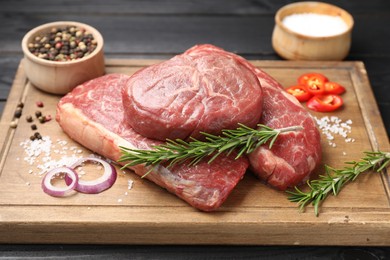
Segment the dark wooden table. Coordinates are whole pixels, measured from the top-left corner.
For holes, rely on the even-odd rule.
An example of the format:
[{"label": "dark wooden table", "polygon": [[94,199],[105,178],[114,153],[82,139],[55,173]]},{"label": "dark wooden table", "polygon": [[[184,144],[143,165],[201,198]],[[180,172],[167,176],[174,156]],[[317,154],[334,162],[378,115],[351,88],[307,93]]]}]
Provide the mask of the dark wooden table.
[{"label": "dark wooden table", "polygon": [[[98,29],[105,39],[105,58],[142,59],[166,59],[185,50],[193,45],[201,43],[210,43],[239,54],[248,59],[273,60],[282,59],[272,50],[271,37],[274,24],[274,14],[280,7],[291,2],[286,0],[237,0],[183,1],[179,0],[147,1],[104,0],[90,1],[67,0],[61,1],[39,0],[28,0],[22,1],[0,0],[0,112],[2,112],[22,55],[20,44],[23,35],[32,28],[43,23],[59,20],[73,20],[87,23]],[[347,247],[237,246],[165,246],[123,245],[12,245],[2,244],[0,248],[0,259],[36,257],[41,258],[118,259],[126,258],[147,259],[239,259],[243,258],[256,259],[260,258],[271,259],[383,259],[390,256],[390,247]],[[346,60],[364,62],[387,132],[390,133],[390,47],[390,1],[384,0],[328,1],[347,10],[354,16],[355,24],[351,50]]]}]

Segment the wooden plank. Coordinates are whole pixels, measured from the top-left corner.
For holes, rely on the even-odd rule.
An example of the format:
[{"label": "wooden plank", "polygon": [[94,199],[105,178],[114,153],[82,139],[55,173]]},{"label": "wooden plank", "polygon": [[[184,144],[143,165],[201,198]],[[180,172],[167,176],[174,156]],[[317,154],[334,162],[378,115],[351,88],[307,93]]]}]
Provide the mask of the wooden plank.
[{"label": "wooden plank", "polygon": [[[0,33],[8,40],[4,40],[0,50],[15,53],[20,51],[20,41],[26,32],[41,24],[57,20],[74,20],[87,23],[97,28],[102,34],[106,41],[106,51],[110,53],[179,53],[193,45],[203,43],[211,43],[241,54],[274,54],[271,44],[271,38],[274,25],[274,11],[264,15],[188,15],[175,14],[169,15],[161,14],[145,15],[147,14],[130,15],[126,13],[122,14],[111,14],[108,22],[103,22],[102,15],[94,13],[87,13],[81,16],[72,12],[57,13],[57,12],[40,13],[26,17],[18,15],[18,11],[14,11],[13,19],[8,19],[8,16],[0,17],[0,21],[3,25],[0,29]],[[386,44],[382,41],[372,41],[368,39],[378,39],[377,30],[369,30],[379,24],[390,24],[390,16],[386,13],[375,15],[355,14],[356,28],[352,41],[351,51],[347,59],[355,59],[358,55],[365,58],[369,50],[375,50],[375,55],[379,57],[389,57],[389,51]],[[382,30],[379,38],[390,38],[390,30]],[[360,28],[364,28],[364,33],[359,33]]]},{"label": "wooden plank", "polygon": [[[17,129],[9,129],[6,122],[11,120],[17,99],[25,101],[24,115],[36,111],[35,101],[40,100],[44,101],[43,113],[54,115],[56,104],[60,97],[44,93],[38,90],[26,80],[22,66],[18,71],[2,118],[1,137],[3,150],[1,155],[2,161],[0,176],[0,225],[0,243],[74,243],[89,244],[93,243],[116,244],[182,244],[285,245],[390,245],[390,231],[389,180],[386,172],[361,175],[356,182],[350,184],[336,197],[329,197],[322,206],[320,217],[315,217],[310,206],[305,213],[298,212],[295,204],[288,202],[286,194],[264,185],[248,172],[220,209],[211,213],[200,212],[166,191],[128,171],[119,174],[118,179],[112,188],[97,195],[78,194],[64,198],[53,198],[43,193],[40,187],[41,177],[37,168],[44,162],[37,160],[32,166],[24,160],[25,150],[19,145],[31,135],[30,123],[20,119]],[[324,73],[331,79],[344,85],[347,89],[344,99],[346,104],[343,109],[331,114],[343,120],[353,120],[352,131],[349,135],[355,142],[347,143],[340,136],[335,139],[336,147],[329,146],[326,140],[322,139],[324,154],[323,163],[342,168],[345,160],[358,160],[364,151],[377,149],[390,150],[389,142],[376,106],[363,64],[358,62],[297,62],[253,61],[255,65],[261,67],[285,86],[293,84],[301,73],[314,70]],[[58,152],[51,154],[52,159],[59,159],[64,146],[55,140],[64,140],[69,143],[64,147],[76,147],[75,151],[82,150],[81,155],[88,155],[88,151],[68,139],[55,122],[37,126],[43,136],[50,136]],[[143,67],[159,61],[156,60],[107,60],[107,73],[113,72],[131,74]],[[135,182],[133,188],[128,190],[128,180]],[[71,149],[67,149],[67,156],[72,155]],[[318,118],[325,114],[313,113]],[[313,176],[322,173],[320,168]]]},{"label": "wooden plank", "polygon": [[[286,4],[285,0],[262,1],[240,0],[242,1],[229,0],[198,1],[197,5],[193,1],[171,0],[161,0],[157,2],[152,0],[133,1],[119,0],[111,0],[109,3],[104,0],[95,0],[92,4],[86,1],[82,2],[75,0],[66,0],[59,3],[54,1],[46,0],[40,0],[38,5],[35,0],[27,0],[22,2],[9,0],[2,0],[2,11],[9,12],[50,13],[70,13],[88,14],[92,13],[97,14],[126,14],[130,15],[149,14],[174,14],[189,15],[198,14],[205,15],[209,14],[240,15],[251,15],[270,14],[274,13],[277,9]],[[378,13],[386,11],[385,4],[382,0],[374,0],[369,2],[362,0],[356,0],[352,3],[347,1],[333,1],[333,3],[354,13]]]}]

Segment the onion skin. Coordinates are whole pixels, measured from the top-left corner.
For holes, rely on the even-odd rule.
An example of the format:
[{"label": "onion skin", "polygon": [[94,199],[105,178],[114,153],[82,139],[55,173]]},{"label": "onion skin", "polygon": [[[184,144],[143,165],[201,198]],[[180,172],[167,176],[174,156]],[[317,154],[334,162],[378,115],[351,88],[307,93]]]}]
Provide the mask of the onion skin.
[{"label": "onion skin", "polygon": [[[67,167],[63,166],[65,167],[60,167],[50,170],[45,176],[42,181],[41,186],[44,192],[51,196],[58,197],[63,197],[69,195],[76,187],[79,179],[77,174],[74,170],[74,169]],[[65,181],[68,186],[64,187],[56,187],[52,185],[51,181],[54,176],[59,173],[65,173],[65,180],[69,181]]]}]

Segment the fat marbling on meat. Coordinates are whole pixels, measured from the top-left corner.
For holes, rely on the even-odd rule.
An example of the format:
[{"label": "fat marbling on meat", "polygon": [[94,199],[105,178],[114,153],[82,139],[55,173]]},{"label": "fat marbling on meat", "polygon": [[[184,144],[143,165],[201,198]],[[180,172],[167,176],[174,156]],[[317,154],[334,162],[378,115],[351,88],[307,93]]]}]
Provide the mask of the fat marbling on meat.
[{"label": "fat marbling on meat", "polygon": [[186,139],[190,136],[199,139],[203,137],[199,132],[206,132],[212,134],[220,134],[222,129],[236,129],[239,122],[250,127],[255,127],[259,120],[261,115],[263,94],[259,81],[255,74],[237,56],[216,47],[208,49],[207,44],[197,47],[203,51],[196,52],[191,49],[164,62],[153,65],[138,71],[128,80],[123,91],[124,110],[127,121],[134,130],[144,136],[165,141],[167,139]]},{"label": "fat marbling on meat", "polygon": [[[122,99],[120,89],[129,77],[121,74],[109,74],[89,81],[77,87],[61,99],[57,107],[56,119],[63,130],[68,136],[94,152],[115,161],[119,159],[121,155],[120,146],[137,149],[152,149],[153,145],[161,144],[161,141],[149,139],[139,134],[129,127],[124,118]],[[242,178],[249,165],[247,158],[241,158],[237,160],[231,157],[220,157],[212,164],[202,162],[192,168],[184,164],[169,168],[160,165],[145,177],[181,198],[194,207],[204,211],[214,210],[221,206],[233,189]],[[139,165],[130,168],[141,177],[149,171],[149,167]]]}]

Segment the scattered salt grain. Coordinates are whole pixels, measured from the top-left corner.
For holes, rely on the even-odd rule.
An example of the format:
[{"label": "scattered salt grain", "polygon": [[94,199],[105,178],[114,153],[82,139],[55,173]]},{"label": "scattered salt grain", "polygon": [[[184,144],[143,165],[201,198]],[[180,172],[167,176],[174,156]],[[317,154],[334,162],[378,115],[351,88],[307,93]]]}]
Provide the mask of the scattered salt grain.
[{"label": "scattered salt grain", "polygon": [[132,180],[128,180],[128,190],[131,190],[133,186],[134,181]]},{"label": "scattered salt grain", "polygon": [[[41,175],[54,168],[62,166],[69,166],[76,162],[80,157],[74,155],[70,156],[67,156],[67,152],[66,141],[58,140],[54,144],[49,136],[43,136],[42,139],[37,139],[33,140],[27,139],[19,144],[24,150],[25,154],[24,161],[28,163],[29,165],[34,166],[39,170],[37,174]],[[52,156],[52,148],[54,153],[63,155],[61,158],[55,159]],[[28,173],[32,174],[34,172],[31,168]],[[62,146],[57,148],[57,145]]]},{"label": "scattered salt grain", "polygon": [[348,119],[347,121],[343,122],[344,121],[336,116],[325,116],[321,118],[314,117],[319,129],[326,138],[328,140],[328,144],[332,147],[336,147],[337,146],[335,142],[335,136],[338,136],[344,138],[345,142],[349,143],[355,141],[355,139],[348,137],[348,134],[350,134],[352,130],[352,120]]},{"label": "scattered salt grain", "polygon": [[295,32],[306,35],[310,36],[319,37],[336,35],[345,32],[348,28],[347,24],[343,20],[340,16],[335,16],[322,14],[308,13],[300,13],[286,16],[281,22],[289,29]]},{"label": "scattered salt grain", "polygon": [[[63,166],[70,166],[74,164],[82,157],[81,155],[84,151],[75,146],[68,147],[68,141],[57,139],[54,143],[49,136],[42,136],[42,139],[27,139],[24,141],[20,142],[19,146],[24,150],[25,157],[23,158],[24,162],[35,168],[27,170],[29,174],[37,175],[39,177],[43,177],[45,173],[46,173],[52,169]],[[78,168],[78,173],[80,177],[86,174],[81,165]],[[131,190],[133,186],[133,180],[128,180],[128,185],[127,189]],[[95,154],[91,154],[87,156],[102,159],[104,159],[100,156]],[[99,163],[96,168],[101,171],[103,168]],[[104,158],[107,162],[111,163],[114,161]],[[122,197],[117,201],[122,203]],[[121,171],[125,174],[126,174],[126,171]],[[15,160],[19,160],[18,156]],[[127,190],[125,195],[128,195]],[[26,185],[30,185],[28,182]]]},{"label": "scattered salt grain", "polygon": [[36,139],[33,141],[29,139],[25,140],[25,141],[20,143],[20,147],[24,148],[25,152],[28,155],[23,159],[31,165],[33,165],[39,156],[43,155],[46,156],[50,156],[52,142],[50,138],[51,137],[45,136],[41,138],[43,139]]}]

